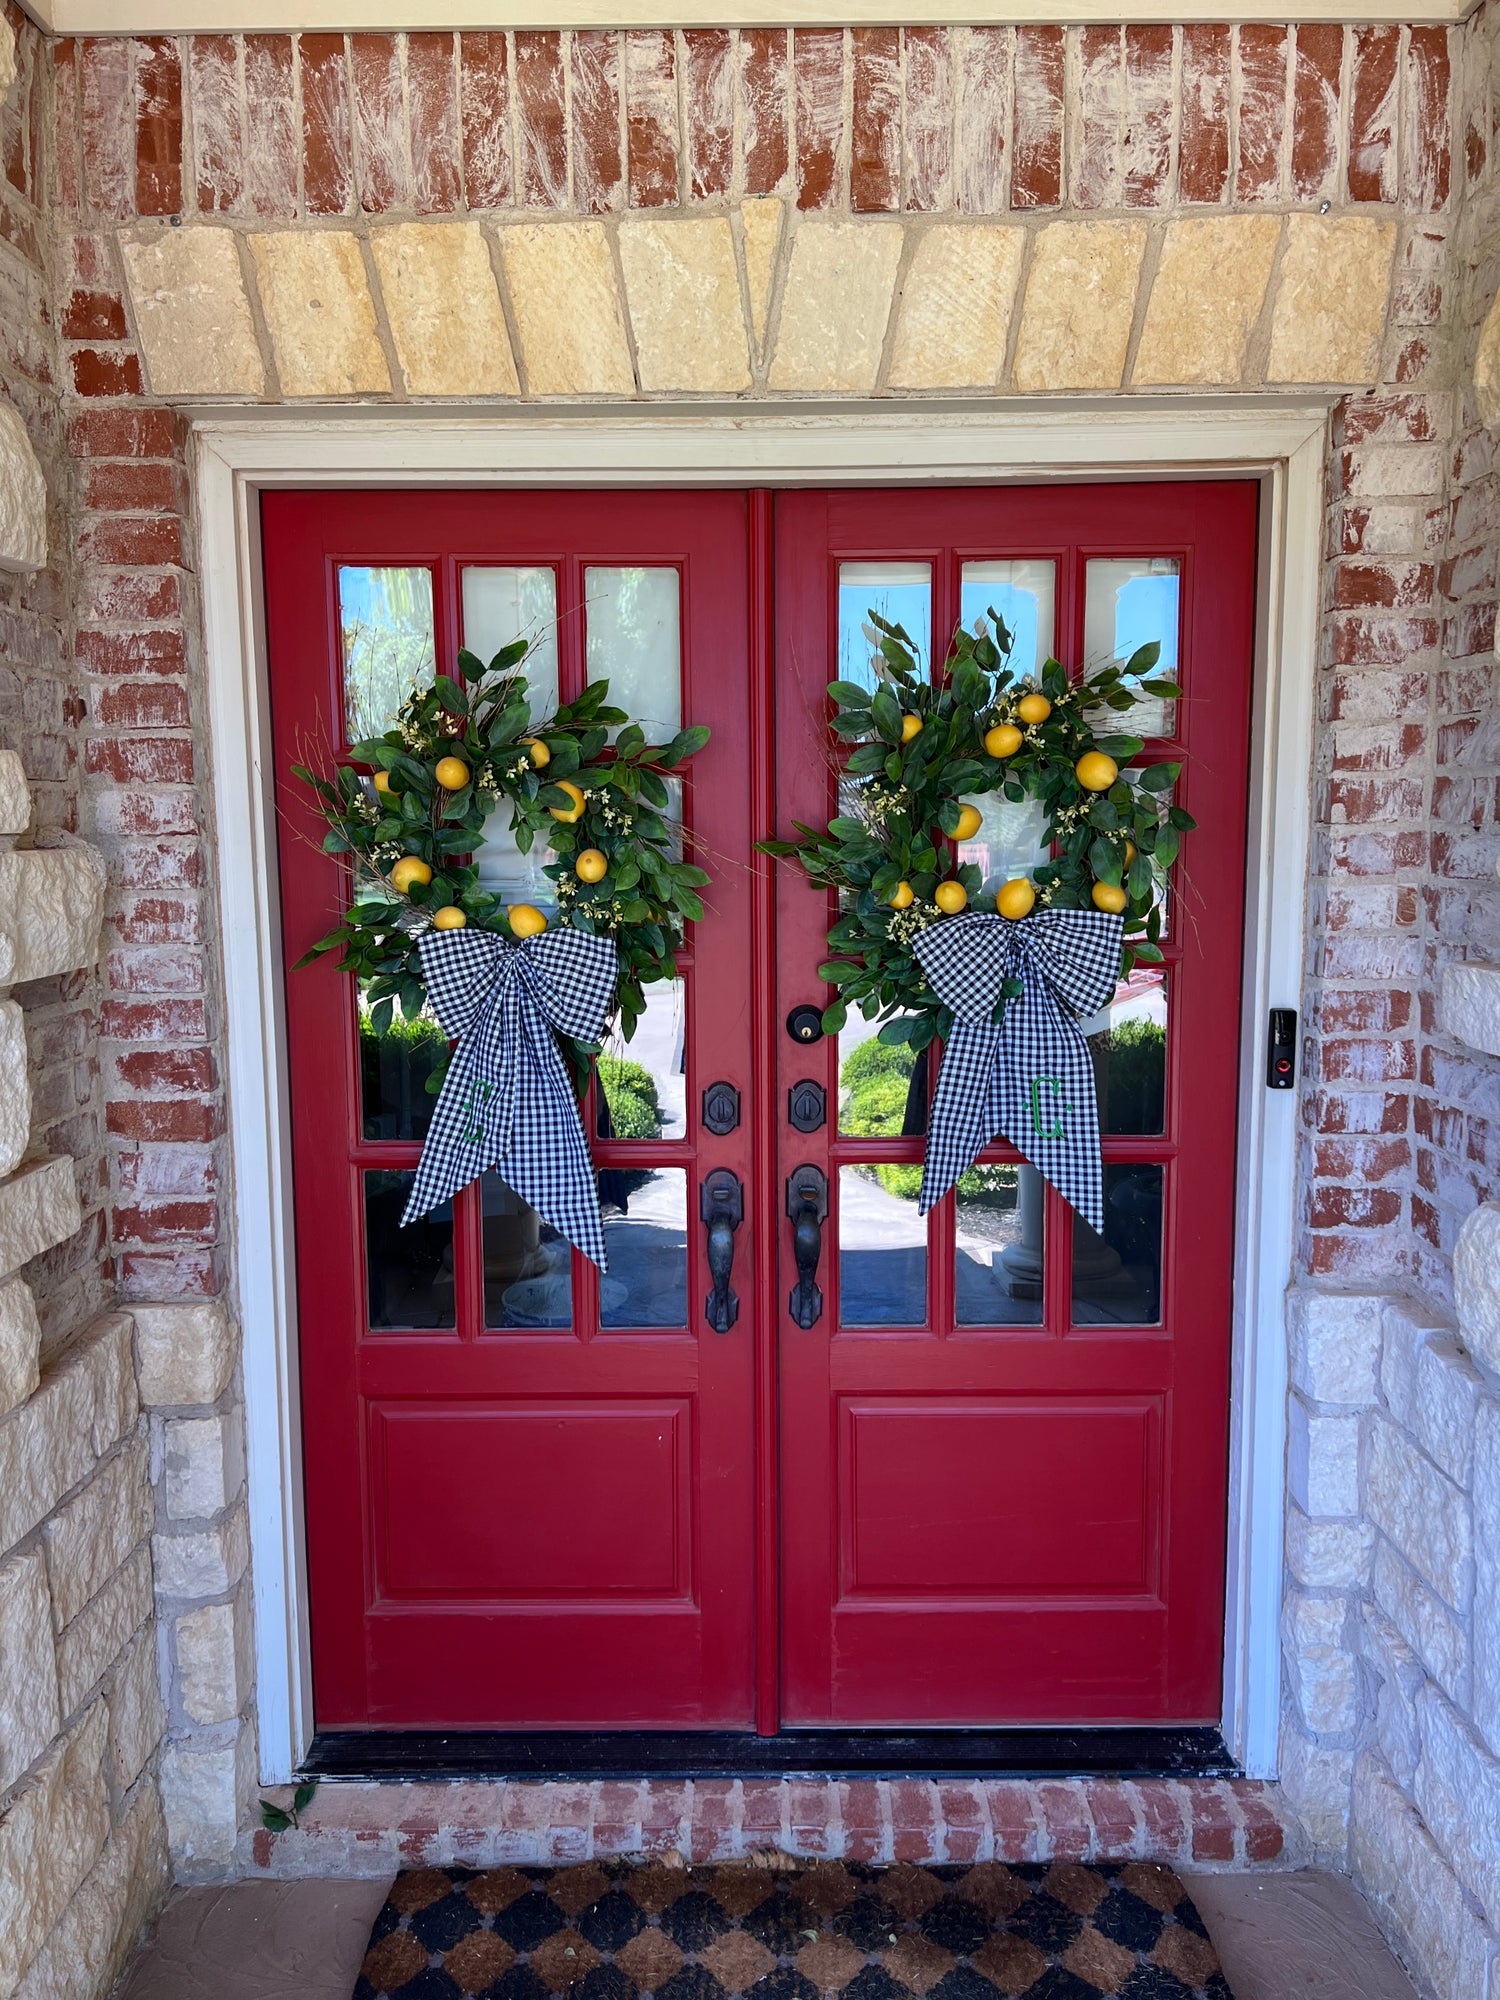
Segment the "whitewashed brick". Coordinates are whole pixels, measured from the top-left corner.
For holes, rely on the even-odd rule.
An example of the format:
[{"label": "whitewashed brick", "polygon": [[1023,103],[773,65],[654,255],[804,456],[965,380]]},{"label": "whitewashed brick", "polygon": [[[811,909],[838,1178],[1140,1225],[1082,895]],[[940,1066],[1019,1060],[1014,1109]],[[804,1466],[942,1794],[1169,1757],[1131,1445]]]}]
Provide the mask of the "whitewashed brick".
[{"label": "whitewashed brick", "polygon": [[1293,1499],[1308,1515],[1320,1517],[1353,1517],[1360,1512],[1359,1479],[1360,1417],[1314,1415],[1299,1397],[1293,1397],[1290,1403],[1288,1449],[1289,1488]]},{"label": "whitewashed brick", "polygon": [[173,1521],[205,1519],[217,1514],[233,1501],[243,1483],[245,1467],[241,1425],[238,1412],[205,1417],[169,1420],[164,1427],[165,1457],[164,1484],[167,1515]]},{"label": "whitewashed brick", "polygon": [[1358,1713],[1355,1667],[1347,1636],[1349,1605],[1345,1598],[1313,1596],[1296,1588],[1286,1592],[1282,1609],[1282,1635],[1290,1686],[1305,1727],[1317,1734],[1342,1734],[1354,1728]]},{"label": "whitewashed brick", "polygon": [[1375,1741],[1397,1783],[1409,1793],[1414,1782],[1420,1747],[1415,1703],[1418,1692],[1427,1682],[1426,1671],[1391,1623],[1369,1603],[1363,1607],[1362,1654],[1375,1679]]},{"label": "whitewashed brick", "polygon": [[153,1606],[150,1554],[143,1545],[59,1636],[57,1646],[60,1693],[64,1715],[74,1712],[122,1653],[126,1645],[150,1617]]},{"label": "whitewashed brick", "polygon": [[15,1795],[0,1822],[0,1996],[10,1996],[48,1934],[95,1863],[109,1831],[109,1816],[103,1768],[108,1725],[102,1703],[96,1703]]},{"label": "whitewashed brick", "polygon": [[133,1307],[142,1402],[152,1407],[194,1406],[215,1403],[227,1387],[234,1363],[234,1335],[222,1300]]},{"label": "whitewashed brick", "polygon": [[49,1370],[35,1396],[0,1422],[0,1554],[33,1530],[133,1425],[138,1413],[130,1342],[131,1322],[126,1315],[106,1315]]},{"label": "whitewashed brick", "polygon": [[1364,1406],[1376,1400],[1381,1351],[1381,1300],[1370,1295],[1329,1293],[1295,1287],[1287,1296],[1293,1386],[1313,1402]]},{"label": "whitewashed brick", "polygon": [[1434,1466],[1390,1420],[1378,1415],[1372,1425],[1366,1471],[1366,1492],[1368,1516],[1404,1556],[1419,1576],[1453,1609],[1467,1614],[1474,1590],[1472,1512],[1468,1496]]},{"label": "whitewashed brick", "polygon": [[43,1531],[56,1629],[68,1624],[151,1533],[153,1514],[146,1438],[141,1434],[130,1439],[73,1498],[48,1521]]},{"label": "whitewashed brick", "polygon": [[1453,1997],[1486,1994],[1490,1953],[1482,1925],[1470,1907],[1458,1881],[1413,1810],[1371,1755],[1361,1759],[1355,1770],[1351,1835],[1351,1858],[1356,1880],[1376,1902],[1405,1943],[1417,1975],[1434,1991]]},{"label": "whitewashed brick", "polygon": [[8,401],[0,405],[0,569],[27,572],[43,568],[47,559],[47,489],[44,475],[20,412]]},{"label": "whitewashed brick", "polygon": [[1451,1705],[1430,1685],[1418,1695],[1417,1710],[1421,1752],[1416,1773],[1415,1804],[1453,1871],[1482,1905],[1491,1924],[1500,1928],[1500,1848],[1495,1837],[1500,1825],[1500,1762],[1488,1754]]},{"label": "whitewashed brick", "polygon": [[1464,1626],[1447,1606],[1427,1588],[1388,1543],[1378,1540],[1372,1567],[1372,1591],[1375,1602],[1438,1683],[1461,1707],[1469,1699],[1472,1684],[1468,1636]]},{"label": "whitewashed brick", "polygon": [[1302,1585],[1347,1590],[1364,1585],[1368,1578],[1376,1531],[1364,1520],[1311,1520],[1294,1505],[1288,1510],[1287,1561],[1293,1575]]},{"label": "whitewashed brick", "polygon": [[61,1730],[55,1652],[44,1558],[34,1547],[0,1564],[0,1795],[9,1789],[44,1753]]},{"label": "whitewashed brick", "polygon": [[208,1598],[222,1595],[233,1587],[248,1566],[249,1554],[247,1517],[243,1506],[212,1527],[198,1532],[156,1535],[152,1545],[158,1591],[167,1598]]}]

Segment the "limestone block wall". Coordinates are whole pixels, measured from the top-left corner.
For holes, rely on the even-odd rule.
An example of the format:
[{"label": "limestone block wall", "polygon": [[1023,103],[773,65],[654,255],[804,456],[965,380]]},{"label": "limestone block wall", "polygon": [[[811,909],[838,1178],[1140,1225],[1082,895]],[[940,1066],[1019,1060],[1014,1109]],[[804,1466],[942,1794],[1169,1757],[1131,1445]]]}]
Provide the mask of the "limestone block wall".
[{"label": "limestone block wall", "polygon": [[1473,1214],[1458,1239],[1456,1320],[1411,1301],[1374,1294],[1299,1292],[1291,1300],[1293,1391],[1289,1470],[1283,1764],[1287,1790],[1322,1849],[1349,1866],[1427,1987],[1444,2000],[1487,1994],[1500,1961],[1500,1867],[1494,1838],[1500,1819],[1500,1207],[1485,1205]]},{"label": "limestone block wall", "polygon": [[[148,1440],[138,1400],[131,1321],[117,1312],[98,1317],[71,1338],[45,1340],[28,1274],[47,1253],[75,1238],[83,1221],[75,1163],[37,1151],[23,1007],[0,996],[0,1996],[40,2000],[81,2000],[106,1986],[166,1888],[168,1862],[155,1755],[163,1726],[155,1641],[150,1537],[153,1511]],[[93,963],[98,951],[106,888],[102,860],[82,842],[50,850],[18,849],[14,837],[26,831],[31,807],[16,757],[0,751],[0,985],[14,995],[13,980],[52,979]]]}]

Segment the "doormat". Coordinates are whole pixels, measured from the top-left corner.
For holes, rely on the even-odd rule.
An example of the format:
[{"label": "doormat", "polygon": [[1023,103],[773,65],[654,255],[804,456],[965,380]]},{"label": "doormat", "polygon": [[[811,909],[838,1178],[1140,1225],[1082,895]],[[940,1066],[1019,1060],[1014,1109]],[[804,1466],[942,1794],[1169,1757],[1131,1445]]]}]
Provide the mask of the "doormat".
[{"label": "doormat", "polygon": [[741,1863],[696,1867],[615,1860],[561,1867],[427,1868],[400,1874],[375,1923],[353,2000],[739,2000],[1077,2000],[1233,2000],[1201,1919],[1178,1876],[1154,1863],[919,1866],[824,1862],[784,1865],[774,1856],[772,1866]]}]

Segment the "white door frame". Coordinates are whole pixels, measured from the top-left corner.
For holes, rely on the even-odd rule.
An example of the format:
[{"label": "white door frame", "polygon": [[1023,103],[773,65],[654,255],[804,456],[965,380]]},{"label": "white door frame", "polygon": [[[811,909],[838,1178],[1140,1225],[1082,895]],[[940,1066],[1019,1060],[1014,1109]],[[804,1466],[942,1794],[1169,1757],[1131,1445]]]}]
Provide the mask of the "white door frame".
[{"label": "white door frame", "polygon": [[290,1184],[289,1117],[256,493],[276,485],[914,485],[1150,476],[1260,475],[1264,486],[1241,1067],[1223,1731],[1251,1776],[1275,1775],[1279,1710],[1286,1366],[1283,1295],[1291,1277],[1297,1093],[1269,1095],[1262,1086],[1267,1008],[1300,1001],[1305,931],[1326,399],[1234,399],[897,405],[599,408],[421,415],[408,409],[201,415],[195,433],[233,1167],[237,1301],[243,1336],[262,1782],[289,1780],[312,1736]]}]

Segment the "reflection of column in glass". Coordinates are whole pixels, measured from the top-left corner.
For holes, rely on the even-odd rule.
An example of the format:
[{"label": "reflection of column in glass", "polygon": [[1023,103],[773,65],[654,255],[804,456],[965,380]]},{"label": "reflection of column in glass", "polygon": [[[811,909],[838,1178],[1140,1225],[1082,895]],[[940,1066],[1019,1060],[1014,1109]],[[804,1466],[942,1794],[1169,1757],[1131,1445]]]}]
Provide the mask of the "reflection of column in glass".
[{"label": "reflection of column in glass", "polygon": [[1004,1246],[996,1255],[1005,1277],[1006,1288],[1012,1297],[1020,1299],[1041,1299],[1043,1291],[1045,1184],[1039,1170],[1023,1161],[1019,1166],[1017,1210],[1020,1232],[1019,1241]]}]

